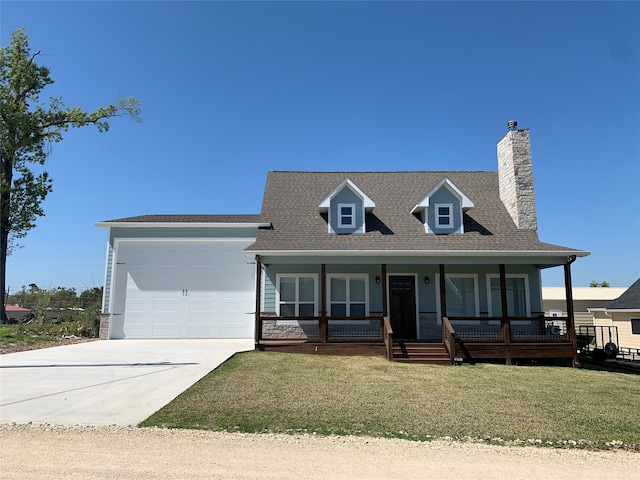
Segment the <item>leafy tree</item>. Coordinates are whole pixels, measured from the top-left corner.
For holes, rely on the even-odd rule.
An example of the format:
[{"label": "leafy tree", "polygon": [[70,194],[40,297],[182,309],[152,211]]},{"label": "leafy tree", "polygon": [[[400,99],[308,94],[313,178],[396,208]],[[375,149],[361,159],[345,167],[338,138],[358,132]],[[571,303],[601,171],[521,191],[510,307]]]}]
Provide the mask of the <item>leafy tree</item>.
[{"label": "leafy tree", "polygon": [[80,307],[85,308],[89,308],[94,307],[101,308],[102,299],[103,295],[103,287],[92,287],[94,288],[82,291],[79,297],[80,303]]},{"label": "leafy tree", "polygon": [[15,239],[23,238],[35,226],[37,218],[44,215],[42,204],[47,195],[52,191],[52,181],[47,171],[33,172],[32,166],[43,166],[53,144],[61,141],[65,132],[71,127],[80,127],[92,124],[101,132],[109,130],[108,118],[127,116],[140,122],[140,104],[133,98],[120,99],[117,103],[88,112],[79,107],[66,107],[61,98],[50,98],[46,104],[38,98],[45,87],[53,83],[47,67],[35,63],[41,52],[31,53],[28,36],[23,29],[13,30],[8,46],[0,48],[0,158],[1,162],[0,179],[0,293],[1,321],[7,321],[5,306],[6,278],[6,259],[10,249],[16,247]]}]

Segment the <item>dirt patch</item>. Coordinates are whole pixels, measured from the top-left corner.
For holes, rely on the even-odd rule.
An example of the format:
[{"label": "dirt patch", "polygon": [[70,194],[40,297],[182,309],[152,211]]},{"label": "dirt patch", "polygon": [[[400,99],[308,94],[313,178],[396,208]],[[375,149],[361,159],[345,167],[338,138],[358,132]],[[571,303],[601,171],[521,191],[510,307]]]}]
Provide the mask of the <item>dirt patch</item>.
[{"label": "dirt patch", "polygon": [[91,338],[70,336],[72,337],[64,337],[49,341],[30,344],[25,342],[5,343],[0,343],[0,355],[5,354],[47,348],[94,341],[99,340],[96,338]]},{"label": "dirt patch", "polygon": [[487,479],[558,480],[574,480],[584,473],[590,478],[608,478],[613,474],[618,478],[640,478],[640,454],[618,450],[593,452],[575,449],[559,449],[528,447],[509,447],[444,441],[422,442],[364,437],[326,437],[305,435],[238,434],[192,430],[169,430],[126,427],[93,427],[42,425],[0,425],[0,437],[3,441],[2,478],[53,480],[73,478],[173,480],[191,479],[280,480],[298,479],[385,480],[391,478],[425,478],[481,480]]}]

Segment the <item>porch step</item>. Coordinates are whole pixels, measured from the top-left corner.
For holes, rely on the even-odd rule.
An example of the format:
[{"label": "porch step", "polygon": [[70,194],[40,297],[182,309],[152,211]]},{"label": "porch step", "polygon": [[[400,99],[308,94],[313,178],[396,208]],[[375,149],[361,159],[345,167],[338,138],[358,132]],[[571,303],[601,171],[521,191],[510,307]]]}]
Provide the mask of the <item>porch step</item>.
[{"label": "porch step", "polygon": [[398,341],[394,342],[393,353],[393,360],[397,362],[430,364],[451,365],[450,357],[446,348],[443,343],[423,343]]}]

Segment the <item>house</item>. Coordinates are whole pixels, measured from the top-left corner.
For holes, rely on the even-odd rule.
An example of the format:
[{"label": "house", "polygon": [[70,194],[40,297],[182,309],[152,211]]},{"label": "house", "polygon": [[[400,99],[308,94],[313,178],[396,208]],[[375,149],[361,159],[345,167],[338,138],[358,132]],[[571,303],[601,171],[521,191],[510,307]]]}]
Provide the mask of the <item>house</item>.
[{"label": "house", "polygon": [[587,309],[593,316],[593,325],[597,327],[617,327],[618,340],[619,342],[617,346],[621,349],[634,350],[636,354],[640,354],[640,278],[635,283],[628,288],[624,293],[617,298],[604,303],[596,307]]},{"label": "house", "polygon": [[[575,326],[577,330],[581,326],[593,326],[593,314],[587,309],[599,306],[605,302],[616,298],[623,294],[627,289],[626,287],[573,287],[572,292]],[[564,287],[542,287],[543,309],[545,316],[552,317],[563,316],[567,316],[566,297],[566,292]]]},{"label": "house", "polygon": [[30,309],[21,307],[17,305],[6,305],[5,307],[8,320],[9,324],[17,323],[22,320],[29,318],[31,313],[32,313]]},{"label": "house", "polygon": [[[458,356],[470,360],[562,357],[575,359],[576,350],[571,295],[571,263],[589,252],[542,242],[538,239],[529,135],[529,129],[519,129],[516,122],[508,122],[508,132],[498,144],[498,172],[454,171],[327,172],[269,171],[260,215],[219,216],[215,215],[155,215],[120,219],[96,224],[109,229],[101,338],[255,337],[257,349],[335,354],[383,354],[390,359],[450,363]],[[545,320],[541,292],[541,269],[555,267],[564,268],[568,315]]]}]

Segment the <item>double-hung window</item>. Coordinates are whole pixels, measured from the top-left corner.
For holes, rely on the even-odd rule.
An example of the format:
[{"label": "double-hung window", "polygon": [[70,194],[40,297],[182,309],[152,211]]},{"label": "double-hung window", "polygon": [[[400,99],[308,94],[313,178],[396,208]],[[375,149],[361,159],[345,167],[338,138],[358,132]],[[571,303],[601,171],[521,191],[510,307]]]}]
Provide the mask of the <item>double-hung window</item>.
[{"label": "double-hung window", "polygon": [[453,215],[453,204],[435,204],[435,212],[436,228],[454,228]]},{"label": "double-hung window", "polygon": [[363,274],[328,274],[329,316],[340,317],[363,317],[368,315],[368,276]]},{"label": "double-hung window", "polygon": [[[506,275],[507,313],[508,317],[529,317],[530,313],[528,283],[528,279],[526,275],[508,275]],[[502,307],[500,285],[500,277],[496,275],[488,275],[488,283],[490,302],[489,309],[489,315],[493,317],[498,317],[502,316]]]},{"label": "double-hung window", "polygon": [[279,315],[286,317],[304,317],[317,316],[317,275],[305,274],[279,274],[277,277],[277,300],[279,308]]},{"label": "double-hung window", "polygon": [[341,228],[351,228],[355,227],[355,204],[338,204],[338,226]]}]

